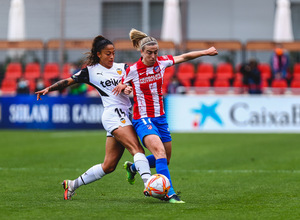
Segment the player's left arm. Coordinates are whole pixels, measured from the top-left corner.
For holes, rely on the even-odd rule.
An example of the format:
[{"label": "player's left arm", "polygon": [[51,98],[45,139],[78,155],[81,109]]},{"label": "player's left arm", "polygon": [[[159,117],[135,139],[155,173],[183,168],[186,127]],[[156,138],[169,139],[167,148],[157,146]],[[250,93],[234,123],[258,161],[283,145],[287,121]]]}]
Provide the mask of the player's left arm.
[{"label": "player's left arm", "polygon": [[188,61],[202,56],[214,56],[218,54],[218,51],[214,48],[216,47],[211,47],[205,50],[194,51],[186,53],[176,56],[174,56],[174,64],[176,64]]},{"label": "player's left arm", "polygon": [[42,100],[41,97],[41,95],[46,95],[48,93],[52,91],[61,90],[67,87],[76,83],[71,77],[70,78],[64,79],[57,82],[50,86],[45,88],[45,89],[35,92],[36,95],[37,93],[37,100]]}]

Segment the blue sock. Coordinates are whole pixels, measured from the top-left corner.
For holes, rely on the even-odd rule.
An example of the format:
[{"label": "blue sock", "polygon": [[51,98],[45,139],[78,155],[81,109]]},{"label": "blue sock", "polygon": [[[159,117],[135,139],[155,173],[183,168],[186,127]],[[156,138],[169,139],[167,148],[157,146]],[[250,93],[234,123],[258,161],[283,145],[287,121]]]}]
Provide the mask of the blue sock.
[{"label": "blue sock", "polygon": [[[150,155],[146,157],[149,163],[150,168],[155,168],[156,166],[156,160],[154,156],[155,155]],[[132,171],[135,172],[137,171],[134,162],[133,165],[131,167]]]},{"label": "blue sock", "polygon": [[156,166],[156,160],[154,156],[155,155],[150,155],[146,157],[149,163],[150,168],[155,168]]},{"label": "blue sock", "polygon": [[131,166],[131,170],[134,172],[137,172],[134,162]]},{"label": "blue sock", "polygon": [[162,174],[166,176],[169,180],[170,182],[170,186],[171,186],[169,191],[168,194],[170,196],[174,194],[175,194],[175,192],[173,188],[171,179],[167,163],[167,159],[165,158],[160,158],[162,159],[157,159],[156,162],[156,170],[158,174]]}]

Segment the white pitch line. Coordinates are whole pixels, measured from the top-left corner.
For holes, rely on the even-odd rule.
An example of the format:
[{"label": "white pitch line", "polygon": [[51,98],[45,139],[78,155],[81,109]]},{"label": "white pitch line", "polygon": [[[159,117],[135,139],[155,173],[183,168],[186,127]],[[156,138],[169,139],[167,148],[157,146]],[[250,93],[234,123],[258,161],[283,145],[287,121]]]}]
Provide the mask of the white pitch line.
[{"label": "white pitch line", "polygon": [[[50,170],[46,168],[45,169],[43,168],[14,168],[0,167],[0,171],[39,171]],[[71,168],[52,168],[50,169],[57,172],[58,171],[72,171],[83,172],[84,170],[85,169]]]},{"label": "white pitch line", "polygon": [[[300,174],[300,170],[194,170],[196,169],[193,170],[171,169],[170,172],[183,172],[206,173],[230,173],[234,174],[245,173],[268,173],[273,174],[271,173],[295,174]],[[0,167],[0,171],[38,171],[49,170],[46,168],[16,168]],[[56,171],[69,171],[84,172],[84,168],[80,169],[81,168],[51,168],[51,170]]]},{"label": "white pitch line", "polygon": [[171,170],[172,173],[172,171],[179,172],[189,172],[206,173],[298,173],[296,174],[300,173],[300,170]]}]

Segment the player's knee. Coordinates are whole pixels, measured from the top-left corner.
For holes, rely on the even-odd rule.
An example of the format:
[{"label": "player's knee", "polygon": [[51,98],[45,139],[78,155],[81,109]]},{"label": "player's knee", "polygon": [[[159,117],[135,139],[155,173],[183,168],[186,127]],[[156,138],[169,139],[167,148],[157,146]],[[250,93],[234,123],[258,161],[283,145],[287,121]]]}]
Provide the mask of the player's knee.
[{"label": "player's knee", "polygon": [[153,153],[155,156],[156,154],[155,158],[167,158],[166,155],[165,151],[161,150],[158,150]]},{"label": "player's knee", "polygon": [[110,166],[105,166],[103,167],[103,171],[107,174],[111,173],[112,172],[116,169],[116,166],[114,165],[108,165]]},{"label": "player's knee", "polygon": [[126,146],[126,148],[131,154],[133,157],[136,153],[140,153],[145,154],[145,152],[143,148],[141,147],[143,146],[135,145],[131,145],[131,146],[127,148]]}]

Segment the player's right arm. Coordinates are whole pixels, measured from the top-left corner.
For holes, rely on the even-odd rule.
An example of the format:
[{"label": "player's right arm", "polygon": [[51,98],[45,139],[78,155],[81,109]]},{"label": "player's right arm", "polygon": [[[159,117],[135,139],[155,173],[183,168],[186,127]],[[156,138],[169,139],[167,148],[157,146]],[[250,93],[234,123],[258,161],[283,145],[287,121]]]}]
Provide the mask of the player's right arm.
[{"label": "player's right arm", "polygon": [[52,91],[61,90],[67,87],[76,83],[75,80],[70,77],[70,78],[65,79],[61,80],[46,88],[42,90],[35,92],[36,95],[37,93],[37,100],[42,100],[41,97],[41,95],[45,95],[49,92]]}]

